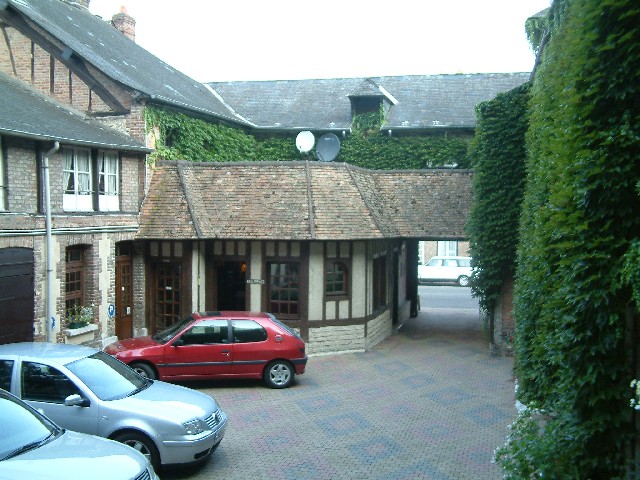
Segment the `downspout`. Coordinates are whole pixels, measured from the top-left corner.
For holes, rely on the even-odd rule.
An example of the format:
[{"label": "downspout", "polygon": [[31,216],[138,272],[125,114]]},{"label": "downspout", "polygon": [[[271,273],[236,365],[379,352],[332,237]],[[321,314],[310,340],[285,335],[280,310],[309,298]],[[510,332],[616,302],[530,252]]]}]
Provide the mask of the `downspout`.
[{"label": "downspout", "polygon": [[52,286],[54,278],[53,273],[53,256],[52,247],[51,224],[50,186],[49,171],[49,156],[58,151],[60,147],[59,141],[55,141],[53,147],[45,153],[43,160],[44,180],[44,197],[46,240],[46,250],[47,252],[46,261],[46,334],[47,342],[51,342],[52,335],[55,319],[53,315],[54,309],[52,298]]}]

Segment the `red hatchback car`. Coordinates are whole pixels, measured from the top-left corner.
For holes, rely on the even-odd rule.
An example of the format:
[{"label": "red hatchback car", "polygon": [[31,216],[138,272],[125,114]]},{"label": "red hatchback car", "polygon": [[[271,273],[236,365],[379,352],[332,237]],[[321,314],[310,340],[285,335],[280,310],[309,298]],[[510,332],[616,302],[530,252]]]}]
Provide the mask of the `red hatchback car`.
[{"label": "red hatchback car", "polygon": [[296,332],[275,318],[273,314],[229,311],[196,313],[154,335],[118,341],[107,346],[104,350],[130,366],[140,374],[150,379],[173,380],[220,378],[249,378],[262,379],[270,388],[284,388],[291,385],[296,374],[304,374],[307,361],[304,342]]}]

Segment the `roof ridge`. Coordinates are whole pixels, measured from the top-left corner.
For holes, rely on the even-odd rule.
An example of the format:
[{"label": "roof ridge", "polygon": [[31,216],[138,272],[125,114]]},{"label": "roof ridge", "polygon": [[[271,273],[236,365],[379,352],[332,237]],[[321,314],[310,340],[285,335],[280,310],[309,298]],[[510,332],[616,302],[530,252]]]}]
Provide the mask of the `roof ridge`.
[{"label": "roof ridge", "polygon": [[188,188],[186,188],[185,180],[184,171],[187,165],[183,163],[177,163],[177,170],[179,182],[186,200],[190,218],[195,229],[198,238],[203,238],[202,230],[195,214],[192,200]]},{"label": "roof ridge", "polygon": [[311,176],[309,163],[308,159],[305,163],[305,170],[306,184],[308,204],[309,222],[310,234],[311,239],[316,239],[315,230],[315,209],[313,199],[313,190],[311,186]]},{"label": "roof ridge", "polygon": [[381,235],[386,236],[384,231],[381,227],[376,214],[370,203],[365,195],[364,195],[359,183],[355,176],[350,164],[344,163],[345,167],[349,174],[358,192],[369,212],[373,222]]}]

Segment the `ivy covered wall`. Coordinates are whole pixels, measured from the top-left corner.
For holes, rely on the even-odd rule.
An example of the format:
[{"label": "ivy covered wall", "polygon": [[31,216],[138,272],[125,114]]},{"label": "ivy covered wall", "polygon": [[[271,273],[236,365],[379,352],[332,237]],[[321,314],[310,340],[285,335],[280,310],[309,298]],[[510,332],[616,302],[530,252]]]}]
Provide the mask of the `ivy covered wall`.
[{"label": "ivy covered wall", "polygon": [[[175,159],[222,162],[228,161],[299,160],[303,158],[295,146],[295,133],[288,138],[277,137],[259,138],[240,129],[212,123],[168,110],[147,106],[145,113],[147,129],[157,135],[156,146],[152,159]],[[379,130],[382,119],[378,114],[364,114],[355,119],[351,135],[341,139],[341,149],[337,161],[373,169],[421,169],[455,165],[459,168],[469,168],[467,149],[472,134],[450,135],[443,133],[422,136],[390,137],[382,135]]]},{"label": "ivy covered wall", "polygon": [[530,82],[511,91],[499,95],[494,99],[476,106],[477,122],[476,134],[469,150],[474,172],[473,185],[473,202],[467,228],[470,239],[470,251],[476,271],[472,279],[472,291],[479,300],[482,309],[486,316],[492,315],[502,291],[503,284],[512,280],[515,276],[516,262],[517,233],[525,180],[525,136],[528,126],[528,104],[530,96]]},{"label": "ivy covered wall", "polygon": [[633,393],[629,385],[635,374],[633,358],[637,351],[638,304],[634,302],[632,281],[638,277],[637,248],[640,232],[640,201],[637,188],[640,176],[640,4],[634,0],[554,0],[550,18],[551,33],[531,88],[530,125],[526,138],[528,157],[526,168],[527,177],[520,228],[515,293],[517,377],[519,381],[518,398],[531,408],[518,418],[507,445],[496,454],[508,478],[595,479],[638,478],[638,469],[632,464],[633,414],[629,401]]}]

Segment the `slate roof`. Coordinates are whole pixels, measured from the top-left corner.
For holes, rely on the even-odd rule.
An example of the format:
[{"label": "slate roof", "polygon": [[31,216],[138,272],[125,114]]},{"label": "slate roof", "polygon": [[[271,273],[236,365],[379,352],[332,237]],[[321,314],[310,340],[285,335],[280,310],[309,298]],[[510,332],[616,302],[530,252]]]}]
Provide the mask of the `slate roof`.
[{"label": "slate roof", "polygon": [[415,170],[389,171],[369,170],[342,163],[305,161],[280,162],[203,163],[164,161],[157,164],[147,196],[141,210],[139,239],[235,239],[276,240],[346,240],[388,238],[465,239],[464,226],[470,209],[472,174],[469,170]]},{"label": "slate roof", "polygon": [[64,45],[69,47],[75,54],[94,66],[112,79],[148,97],[155,102],[182,108],[206,115],[210,115],[236,123],[247,125],[247,123],[238,117],[213,93],[203,84],[190,78],[159,59],[127,37],[106,21],[90,13],[87,9],[66,3],[60,0],[8,0],[8,4],[56,38]]},{"label": "slate roof", "polygon": [[350,96],[374,95],[375,89],[370,86],[374,84],[382,88],[375,95],[395,99],[398,103],[392,106],[381,129],[411,129],[474,128],[476,123],[475,108],[479,103],[493,98],[499,93],[508,91],[528,81],[531,75],[526,73],[461,74],[450,75],[404,76],[302,80],[214,82],[209,84],[226,102],[236,112],[250,122],[262,128],[301,130],[347,130],[351,127],[352,116]]},{"label": "slate roof", "polygon": [[0,133],[20,137],[48,141],[59,141],[63,143],[129,151],[152,152],[141,143],[129,136],[119,131],[103,126],[72,109],[59,103],[29,86],[4,74],[0,73]]}]

